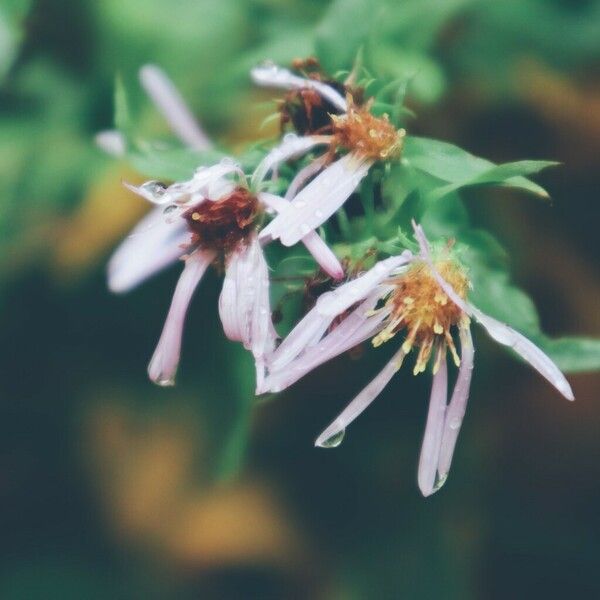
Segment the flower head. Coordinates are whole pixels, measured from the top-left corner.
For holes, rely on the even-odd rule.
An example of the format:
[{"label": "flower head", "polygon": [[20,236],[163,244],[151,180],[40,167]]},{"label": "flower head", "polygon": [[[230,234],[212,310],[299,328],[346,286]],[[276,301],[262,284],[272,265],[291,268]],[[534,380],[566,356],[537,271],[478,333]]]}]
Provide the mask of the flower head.
[{"label": "flower head", "polygon": [[[314,307],[286,337],[272,355],[262,391],[278,391],[290,385],[319,365],[370,338],[377,347],[402,332],[405,336],[397,351],[379,374],[367,385],[317,439],[317,446],[331,447],[339,444],[346,428],[381,392],[402,364],[405,357],[414,348],[418,349],[414,373],[423,372],[433,355],[433,380],[429,409],[418,468],[418,483],[423,494],[427,496],[438,490],[447,478],[456,442],[468,400],[474,354],[470,328],[471,317],[479,322],[496,341],[511,348],[532,366],[568,399],[573,399],[572,391],[564,376],[548,356],[518,332],[483,313],[468,301],[469,280],[467,272],[448,247],[431,249],[421,228],[415,224],[415,234],[420,246],[420,252],[416,256],[406,250],[402,255],[380,261],[370,270],[336,289],[321,296]],[[447,349],[451,353],[459,369],[454,389],[448,401]],[[455,344],[455,336],[460,340],[460,356]]]}]

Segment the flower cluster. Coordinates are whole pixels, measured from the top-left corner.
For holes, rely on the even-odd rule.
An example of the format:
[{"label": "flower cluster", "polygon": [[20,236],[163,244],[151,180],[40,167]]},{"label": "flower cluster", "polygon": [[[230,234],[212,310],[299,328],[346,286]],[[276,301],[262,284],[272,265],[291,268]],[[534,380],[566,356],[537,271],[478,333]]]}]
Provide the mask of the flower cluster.
[{"label": "flower cluster", "polygon": [[[419,489],[427,497],[445,482],[468,400],[474,358],[470,322],[477,321],[495,341],[514,350],[568,399],[573,399],[572,389],[554,362],[520,333],[480,311],[469,300],[471,285],[469,271],[450,242],[428,242],[422,227],[413,221],[415,244],[400,252],[375,247],[356,259],[341,246],[330,248],[322,236],[322,228],[358,190],[371,169],[401,160],[406,131],[396,127],[386,112],[376,112],[374,102],[356,82],[355,72],[343,82],[325,76],[314,59],[294,63],[295,72],[268,63],[255,68],[251,75],[256,84],[285,92],[278,105],[282,131],[293,127],[248,173],[235,158],[225,158],[216,164],[200,166],[189,180],[166,185],[156,180],[128,188],[156,206],[115,252],[107,269],[110,289],[123,293],[178,259],[184,263],[160,339],[148,368],[150,378],[160,385],[173,385],[179,360],[185,317],[193,294],[209,265],[225,276],[217,309],[226,337],[242,343],[253,355],[256,366],[256,393],[280,392],[322,364],[370,339],[374,348],[399,339],[396,351],[380,373],[362,390],[316,440],[318,447],[338,446],[348,425],[378,396],[410,353],[415,354],[413,374],[423,373],[431,365],[433,385],[418,470]],[[288,248],[302,242],[323,274],[324,288],[294,328],[281,341],[274,325],[269,275],[264,246],[277,241]],[[153,66],[142,70],[142,83],[181,139],[191,147],[202,148],[210,143],[165,75]],[[282,193],[272,193],[281,167],[291,172]],[[454,388],[448,399],[448,353],[458,372]],[[119,146],[104,135],[107,148]]]}]

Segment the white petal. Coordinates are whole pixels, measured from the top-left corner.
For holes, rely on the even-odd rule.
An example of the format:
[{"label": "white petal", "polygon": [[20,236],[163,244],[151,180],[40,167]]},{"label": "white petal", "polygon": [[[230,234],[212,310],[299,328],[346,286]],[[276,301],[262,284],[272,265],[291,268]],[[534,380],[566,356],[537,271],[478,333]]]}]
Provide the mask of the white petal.
[{"label": "white petal", "polygon": [[300,157],[314,147],[318,145],[328,144],[331,140],[331,136],[298,136],[294,134],[287,134],[280,143],[269,152],[257,167],[252,176],[251,184],[254,189],[262,182],[270,171],[275,169],[281,164],[289,160]]},{"label": "white petal", "polygon": [[196,120],[178,91],[164,71],[155,65],[148,64],[142,67],[139,72],[140,81],[146,92],[169,124],[174,133],[189,147],[198,150],[205,150],[211,148],[213,144]]},{"label": "white petal", "polygon": [[342,313],[354,304],[372,293],[375,288],[395,271],[412,260],[411,251],[404,251],[401,255],[388,258],[378,262],[366,273],[342,285],[336,289],[320,296],[315,307],[322,315],[334,316]]},{"label": "white petal", "polygon": [[316,229],[338,210],[356,189],[362,179],[367,173],[373,162],[361,159],[353,154],[347,154],[328,167],[299,192],[297,196],[293,199],[290,206],[278,216],[261,232],[261,236],[270,236],[274,239],[281,238],[281,242],[287,246],[293,245],[312,230]]},{"label": "white petal", "polygon": [[329,159],[326,153],[324,155],[313,160],[299,171],[290,183],[286,191],[285,198],[289,200],[293,199],[297,194],[300,189],[304,186],[306,182],[323,169]]},{"label": "white petal", "polygon": [[148,373],[152,381],[160,385],[173,385],[180,356],[183,327],[187,310],[194,292],[206,270],[215,257],[215,253],[211,251],[197,252],[186,259],[185,266],[177,284],[163,330],[156,349],[148,367]]},{"label": "white petal", "polygon": [[[302,238],[302,242],[323,270],[335,280],[341,279],[344,274],[343,267],[333,252],[314,230],[313,231]],[[289,201],[279,196],[263,192],[258,195],[259,200],[268,207],[277,212],[281,212],[289,205]],[[263,243],[267,243],[270,239],[262,237]]]},{"label": "white petal", "polygon": [[427,262],[433,274],[440,286],[452,301],[467,314],[475,318],[486,330],[491,337],[499,343],[510,347],[552,384],[561,394],[569,400],[573,400],[574,396],[571,387],[563,374],[553,361],[539,348],[524,336],[507,325],[485,314],[472,304],[467,302],[460,297],[448,282],[444,280],[434,266],[429,255],[428,243],[421,227],[413,223],[415,233],[421,247],[421,255]]},{"label": "white petal", "polygon": [[452,396],[447,408],[443,432],[438,465],[439,487],[445,482],[449,472],[456,443],[465,413],[469,394],[474,361],[474,350],[472,338],[469,326],[460,328],[461,346],[461,360],[458,374]]},{"label": "white petal", "polygon": [[273,87],[285,89],[304,89],[308,88],[313,89],[337,108],[342,111],[347,111],[347,102],[339,92],[332,87],[324,83],[300,77],[293,74],[288,70],[271,63],[257,66],[251,70],[251,76],[254,82],[258,85],[268,87]]},{"label": "white petal", "polygon": [[381,392],[401,366],[404,357],[404,353],[401,348],[386,365],[382,371],[360,392],[336,418],[319,436],[315,442],[316,446],[328,447],[328,441],[343,433],[348,426],[370,405]]},{"label": "white petal", "polygon": [[[377,294],[367,299],[320,341],[306,346],[299,357],[276,370],[272,369],[266,382],[264,391],[278,392],[288,387],[315,368],[370,338],[381,330],[383,321],[387,318],[389,311],[381,310],[373,315],[371,311],[377,302]],[[314,316],[319,314],[313,312]]]},{"label": "white petal", "polygon": [[116,293],[123,293],[129,291],[147,278],[161,270],[181,257],[186,251],[184,246],[190,243],[190,235],[184,220],[178,219],[168,224],[161,208],[157,208],[144,217],[115,251],[108,264],[108,285],[110,290]]},{"label": "white petal", "polygon": [[433,379],[427,421],[424,434],[418,468],[418,485],[423,495],[428,496],[438,490],[435,486],[436,473],[440,452],[447,400],[447,364],[445,356],[445,350],[440,350],[443,354],[439,369]]},{"label": "white petal", "polygon": [[125,138],[121,132],[117,130],[105,130],[107,131],[102,131],[96,134],[94,140],[97,146],[103,151],[111,156],[120,157],[124,155],[126,150],[126,142]]}]

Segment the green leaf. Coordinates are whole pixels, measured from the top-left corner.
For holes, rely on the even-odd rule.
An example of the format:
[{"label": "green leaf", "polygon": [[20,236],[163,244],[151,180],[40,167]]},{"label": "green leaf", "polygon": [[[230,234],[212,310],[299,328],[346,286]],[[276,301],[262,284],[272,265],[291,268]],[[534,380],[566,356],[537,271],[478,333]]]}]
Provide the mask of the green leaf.
[{"label": "green leaf", "polygon": [[557,339],[551,339],[546,336],[542,335],[533,339],[542,349],[552,357],[562,371],[574,373],[579,372],[600,370],[600,340],[596,339],[581,337],[565,337]]},{"label": "green leaf", "polygon": [[24,21],[31,7],[31,0],[4,0],[0,5],[0,82],[4,78],[17,56],[19,48],[24,36]]},{"label": "green leaf", "polygon": [[404,157],[409,165],[443,181],[448,182],[452,185],[442,186],[431,192],[428,199],[435,200],[466,186],[494,184],[523,190],[547,198],[548,194],[537,184],[523,176],[557,164],[550,161],[521,161],[499,165],[485,159],[475,156],[452,144],[432,139],[410,136],[405,140]]}]

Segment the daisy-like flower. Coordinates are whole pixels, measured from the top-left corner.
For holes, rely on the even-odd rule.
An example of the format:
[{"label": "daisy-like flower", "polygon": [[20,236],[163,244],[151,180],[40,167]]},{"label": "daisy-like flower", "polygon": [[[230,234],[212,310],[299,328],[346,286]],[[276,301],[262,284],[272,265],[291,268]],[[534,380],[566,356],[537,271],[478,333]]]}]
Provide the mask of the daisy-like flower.
[{"label": "daisy-like flower", "polygon": [[[283,106],[296,106],[296,112],[292,112],[289,121],[303,123],[300,133],[311,133],[298,139],[309,140],[319,137],[319,143],[328,143],[328,151],[299,172],[292,186],[293,195],[288,192],[292,204],[279,214],[261,233],[261,238],[278,239],[286,246],[293,245],[309,232],[317,228],[339,209],[357,188],[375,162],[397,159],[401,153],[405,131],[395,129],[387,115],[379,117],[372,114],[372,99],[363,104],[358,103],[348,91],[345,98],[333,84],[316,79],[301,77],[270,63],[254,68],[251,74],[255,83],[263,86],[283,88],[299,94],[296,103],[287,98]],[[330,106],[335,110],[326,113],[329,121],[315,132],[312,128],[313,121],[321,123],[323,119],[320,115]],[[302,187],[315,174],[314,180]],[[323,100],[320,105],[314,95]],[[341,152],[345,153],[335,160],[333,159]]]},{"label": "daisy-like flower", "polygon": [[[319,365],[369,339],[376,347],[402,333],[403,339],[400,347],[383,369],[350,403],[316,440],[316,446],[333,447],[340,443],[346,428],[377,397],[400,367],[407,354],[416,349],[415,374],[423,372],[432,357],[433,381],[427,419],[418,468],[418,485],[424,496],[431,495],[443,485],[448,475],[456,442],[466,409],[473,367],[474,351],[470,328],[471,319],[478,321],[495,341],[511,348],[541,374],[567,399],[573,400],[573,393],[567,380],[552,360],[530,341],[510,327],[483,313],[467,300],[470,284],[466,270],[452,254],[449,247],[431,249],[420,226],[414,225],[420,251],[416,256],[407,251],[401,255],[382,260],[361,276],[320,297],[315,306],[290,333],[270,358],[270,372],[261,391],[278,391],[288,386]],[[449,351],[458,370],[455,386],[448,402],[447,354]],[[457,333],[460,341],[460,356],[454,340]]]},{"label": "daisy-like flower", "polygon": [[[225,270],[225,279],[219,302],[219,312],[225,333],[229,339],[242,342],[255,356],[257,371],[257,384],[261,386],[266,356],[273,350],[276,335],[271,322],[268,269],[258,237],[258,230],[265,212],[281,211],[288,203],[287,199],[265,192],[253,192],[241,168],[229,158],[216,165],[199,168],[190,180],[166,186],[154,180],[138,186],[126,184],[128,188],[151,202],[161,205],[142,220],[110,259],[108,270],[109,288],[115,292],[125,292],[178,259],[184,259],[185,266],[175,290],[172,302],[160,340],[148,368],[150,378],[160,385],[173,385],[179,360],[184,320],[192,295],[208,266],[214,263]],[[338,280],[343,276],[343,269],[333,253],[314,231],[303,238],[303,242],[325,271]],[[260,187],[260,175],[253,180]],[[265,173],[264,162],[258,168]]]}]

